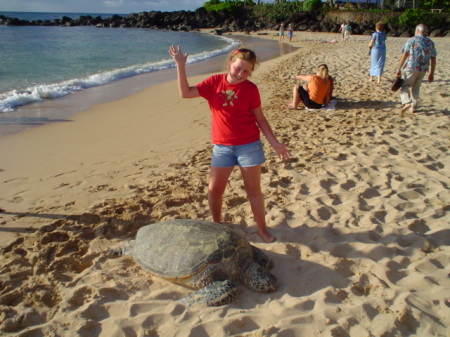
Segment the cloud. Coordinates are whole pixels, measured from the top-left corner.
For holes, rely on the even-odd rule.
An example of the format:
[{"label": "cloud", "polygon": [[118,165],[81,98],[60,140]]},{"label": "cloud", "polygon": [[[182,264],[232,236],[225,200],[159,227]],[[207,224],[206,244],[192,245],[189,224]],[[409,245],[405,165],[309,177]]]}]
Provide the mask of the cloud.
[{"label": "cloud", "polygon": [[[207,0],[0,0],[0,11],[17,11],[40,12],[84,13],[120,13],[125,14],[156,10],[165,11],[194,10],[202,6]],[[265,0],[265,2],[274,2]]]},{"label": "cloud", "polygon": [[[160,10],[164,11],[187,10],[194,10],[202,6],[207,0],[125,0],[102,0],[103,5],[109,8],[120,10],[127,12],[139,11]],[[90,0],[94,2],[97,0]]]},{"label": "cloud", "polygon": [[103,0],[103,2],[106,6],[114,8],[119,7],[123,5],[123,1],[121,0]]}]

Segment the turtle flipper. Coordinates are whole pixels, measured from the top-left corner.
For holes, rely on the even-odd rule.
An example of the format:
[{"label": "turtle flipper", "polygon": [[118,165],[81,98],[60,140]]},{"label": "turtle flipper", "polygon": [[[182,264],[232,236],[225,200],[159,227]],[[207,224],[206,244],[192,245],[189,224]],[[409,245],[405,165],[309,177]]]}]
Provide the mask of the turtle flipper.
[{"label": "turtle flipper", "polygon": [[135,243],[135,240],[130,240],[126,242],[122,245],[123,246],[112,248],[111,247],[108,251],[109,255],[116,256],[121,256],[132,255],[134,243]]},{"label": "turtle flipper", "polygon": [[257,262],[253,262],[242,272],[242,282],[250,289],[254,291],[265,293],[270,293],[276,291],[278,287],[276,277],[268,271],[260,266]]},{"label": "turtle flipper", "polygon": [[203,288],[182,299],[178,301],[189,306],[193,304],[200,303],[205,303],[209,306],[219,306],[231,303],[235,299],[239,293],[239,288],[233,281],[229,280],[223,281],[215,281]]}]

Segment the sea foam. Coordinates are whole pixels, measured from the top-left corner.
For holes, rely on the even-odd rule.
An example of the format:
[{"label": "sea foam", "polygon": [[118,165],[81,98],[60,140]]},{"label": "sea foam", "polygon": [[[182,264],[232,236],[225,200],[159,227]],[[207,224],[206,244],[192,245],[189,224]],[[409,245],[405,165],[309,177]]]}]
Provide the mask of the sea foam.
[{"label": "sea foam", "polygon": [[[134,65],[93,74],[85,77],[73,79],[56,83],[44,83],[35,85],[19,90],[13,90],[0,94],[0,112],[5,113],[14,111],[15,108],[45,99],[51,99],[60,97],[89,88],[103,85],[125,78],[151,72],[158,71],[175,67],[174,61],[170,59],[166,59],[160,61]],[[221,49],[190,55],[188,59],[189,64],[198,62],[226,53],[235,48],[240,44],[236,41],[226,37],[219,37],[227,41],[227,46]]]}]

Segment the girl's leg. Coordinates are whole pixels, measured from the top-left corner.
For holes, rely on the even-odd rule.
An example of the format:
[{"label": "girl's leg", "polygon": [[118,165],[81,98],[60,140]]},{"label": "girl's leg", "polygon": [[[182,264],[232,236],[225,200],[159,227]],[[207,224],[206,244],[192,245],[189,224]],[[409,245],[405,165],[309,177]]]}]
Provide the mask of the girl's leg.
[{"label": "girl's leg", "polygon": [[293,89],[293,92],[292,97],[293,95],[292,101],[286,106],[290,109],[296,109],[301,100],[300,97],[298,90],[298,86],[296,84]]},{"label": "girl's leg", "polygon": [[258,233],[264,242],[271,242],[275,241],[275,237],[268,233],[266,226],[265,217],[265,208],[263,195],[261,189],[260,183],[261,177],[261,165],[250,167],[242,167],[240,168],[242,176],[244,181],[244,185],[250,204],[255,221],[257,225]]},{"label": "girl's leg", "polygon": [[208,201],[210,210],[212,217],[213,222],[221,223],[222,199],[223,194],[226,188],[227,183],[230,175],[234,167],[216,167],[212,166],[210,173],[210,178],[208,190]]}]

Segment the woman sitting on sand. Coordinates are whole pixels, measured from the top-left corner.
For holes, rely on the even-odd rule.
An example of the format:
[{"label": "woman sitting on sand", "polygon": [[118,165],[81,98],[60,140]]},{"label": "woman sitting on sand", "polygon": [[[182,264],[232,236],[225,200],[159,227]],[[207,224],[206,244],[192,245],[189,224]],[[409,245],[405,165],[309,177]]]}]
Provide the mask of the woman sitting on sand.
[{"label": "woman sitting on sand", "polygon": [[302,81],[309,82],[303,86],[299,85],[294,86],[293,91],[293,99],[288,105],[288,109],[297,109],[298,104],[301,102],[309,109],[319,109],[329,104],[334,86],[334,82],[332,78],[328,73],[328,68],[326,64],[323,64],[318,66],[316,74],[310,75],[298,75],[295,77]]}]

